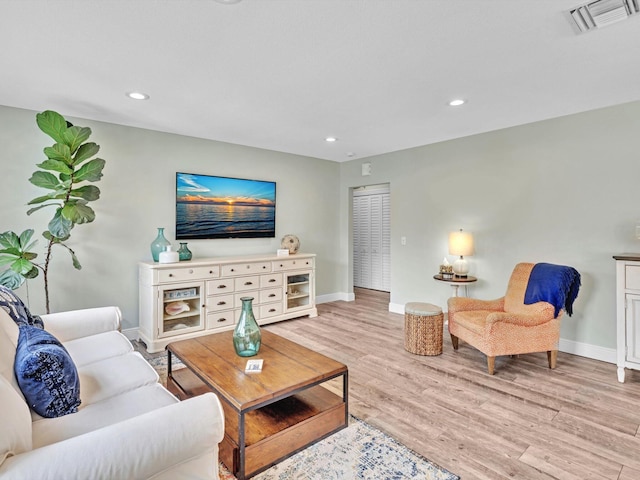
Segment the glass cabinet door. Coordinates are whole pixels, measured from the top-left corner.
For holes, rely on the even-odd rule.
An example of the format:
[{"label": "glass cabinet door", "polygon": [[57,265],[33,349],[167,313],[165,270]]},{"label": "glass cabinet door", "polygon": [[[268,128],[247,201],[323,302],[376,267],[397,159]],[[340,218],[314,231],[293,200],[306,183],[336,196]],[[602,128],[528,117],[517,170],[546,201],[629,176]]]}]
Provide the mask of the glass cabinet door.
[{"label": "glass cabinet door", "polygon": [[160,322],[158,334],[159,337],[164,337],[181,334],[204,329],[204,314],[203,283],[174,285],[170,288],[159,288],[159,295]]},{"label": "glass cabinet door", "polygon": [[287,287],[286,294],[286,311],[294,310],[294,309],[307,307],[311,304],[310,295],[311,290],[310,286],[311,276],[310,272],[299,272],[294,274],[286,274],[286,283]]}]

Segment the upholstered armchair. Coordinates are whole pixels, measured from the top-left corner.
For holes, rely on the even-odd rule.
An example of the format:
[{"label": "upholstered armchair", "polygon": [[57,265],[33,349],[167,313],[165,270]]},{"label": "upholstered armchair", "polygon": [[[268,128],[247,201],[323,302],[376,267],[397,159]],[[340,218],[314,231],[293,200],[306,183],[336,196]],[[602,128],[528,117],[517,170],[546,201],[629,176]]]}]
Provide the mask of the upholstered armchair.
[{"label": "upholstered armchair", "polygon": [[494,374],[495,356],[514,355],[546,351],[550,369],[556,367],[561,318],[565,310],[571,315],[573,301],[577,295],[580,284],[580,275],[571,267],[546,264],[520,263],[514,268],[504,297],[489,301],[460,297],[453,297],[448,300],[448,326],[454,350],[458,349],[460,339],[475,347],[487,356],[487,368],[490,375]]}]

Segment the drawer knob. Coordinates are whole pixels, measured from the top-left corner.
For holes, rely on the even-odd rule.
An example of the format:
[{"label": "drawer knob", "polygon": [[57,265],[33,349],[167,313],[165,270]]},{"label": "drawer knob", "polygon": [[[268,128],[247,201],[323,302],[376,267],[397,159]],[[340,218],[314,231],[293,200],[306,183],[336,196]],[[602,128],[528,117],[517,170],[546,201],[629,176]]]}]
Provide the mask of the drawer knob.
[{"label": "drawer knob", "polygon": [[230,271],[233,272],[236,270],[233,268],[231,268]]},{"label": "drawer knob", "polygon": [[272,278],[273,279],[269,279],[269,283],[273,283],[277,281],[276,280]]},{"label": "drawer knob", "polygon": [[170,272],[168,276],[170,277],[173,277],[173,274],[171,273]]},{"label": "drawer knob", "polygon": [[273,308],[269,309],[269,312],[271,313],[277,311]]},{"label": "drawer knob", "polygon": [[211,270],[210,269],[209,274],[212,274],[215,273]]},{"label": "drawer knob", "polygon": [[227,303],[224,301],[220,301],[216,304],[219,305],[224,305]]},{"label": "drawer knob", "polygon": [[283,264],[280,264],[280,267],[283,267]]},{"label": "drawer knob", "polygon": [[254,282],[248,281],[243,284],[246,286],[253,285],[253,283]]},{"label": "drawer knob", "polygon": [[226,318],[220,318],[216,321],[220,323],[222,322],[225,322],[226,320]]},{"label": "drawer knob", "polygon": [[193,269],[189,269],[189,273],[192,274],[193,273]]},{"label": "drawer knob", "polygon": [[269,295],[270,298],[274,297],[277,295],[273,293]]},{"label": "drawer knob", "polygon": [[266,269],[266,266],[264,265],[261,267],[264,269]]},{"label": "drawer knob", "polygon": [[223,284],[217,286],[218,289],[222,289],[227,288],[227,286]]},{"label": "drawer knob", "polygon": [[249,269],[252,267],[250,265],[246,265],[246,268]]}]

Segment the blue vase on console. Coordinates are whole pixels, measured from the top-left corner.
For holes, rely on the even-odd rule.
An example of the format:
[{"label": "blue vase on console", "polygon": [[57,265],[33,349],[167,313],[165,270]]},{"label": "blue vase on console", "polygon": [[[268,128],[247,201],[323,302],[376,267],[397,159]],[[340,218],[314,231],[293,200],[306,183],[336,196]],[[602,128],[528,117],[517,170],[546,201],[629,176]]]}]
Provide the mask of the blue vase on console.
[{"label": "blue vase on console", "polygon": [[168,246],[171,246],[171,243],[165,238],[164,233],[164,227],[158,227],[158,233],[156,238],[151,244],[151,249],[152,257],[154,262],[159,262],[159,254],[167,249]]}]

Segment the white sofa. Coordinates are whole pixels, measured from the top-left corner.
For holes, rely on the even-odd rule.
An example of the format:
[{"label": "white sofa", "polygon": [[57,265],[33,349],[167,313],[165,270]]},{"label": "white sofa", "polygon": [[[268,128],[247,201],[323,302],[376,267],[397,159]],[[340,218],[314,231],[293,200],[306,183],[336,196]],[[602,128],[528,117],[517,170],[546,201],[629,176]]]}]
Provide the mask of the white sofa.
[{"label": "white sofa", "polygon": [[84,479],[218,479],[218,443],[223,439],[224,418],[219,399],[211,393],[180,402],[158,382],[158,375],[119,331],[121,315],[117,306],[42,315],[46,330],[62,342],[77,367],[80,380],[80,406],[77,412],[56,418],[44,418],[29,409],[20,390],[14,372],[14,364],[19,328],[10,316],[0,307],[0,479],[57,479],[61,480]]}]

